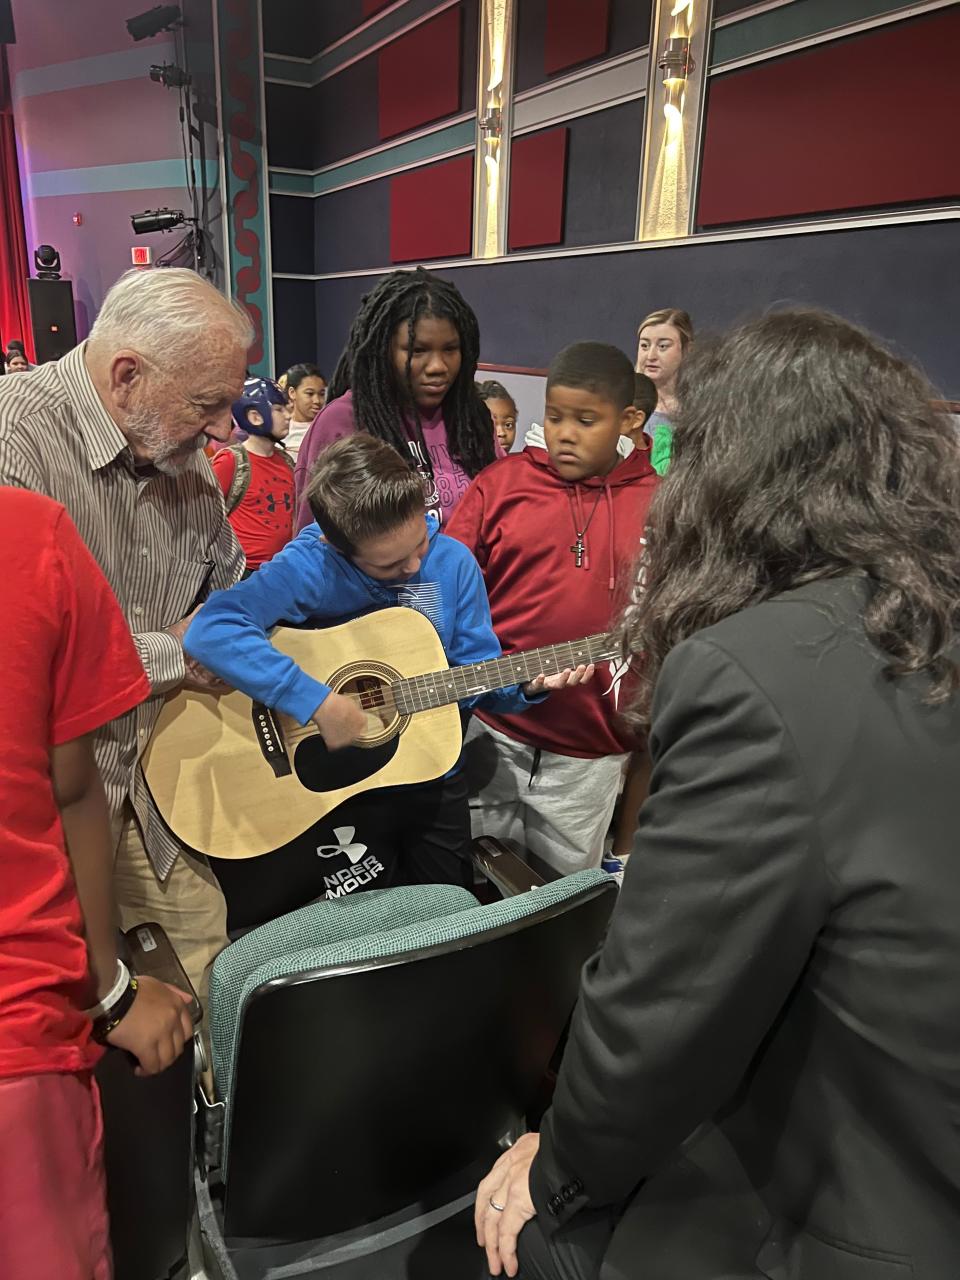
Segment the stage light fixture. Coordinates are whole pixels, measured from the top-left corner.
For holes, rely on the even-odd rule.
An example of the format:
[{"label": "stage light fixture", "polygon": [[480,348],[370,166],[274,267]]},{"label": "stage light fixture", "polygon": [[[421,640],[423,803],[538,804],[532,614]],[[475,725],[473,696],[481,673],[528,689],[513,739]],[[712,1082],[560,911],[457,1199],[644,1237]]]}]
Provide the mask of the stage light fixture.
[{"label": "stage light fixture", "polygon": [[162,208],[131,215],[131,222],[134,233],[140,235],[171,230],[182,225],[187,221],[184,211]]},{"label": "stage light fixture", "polygon": [[130,36],[136,41],[152,37],[163,31],[170,31],[182,23],[182,11],[179,5],[159,5],[125,22]]},{"label": "stage light fixture", "polygon": [[165,63],[160,65],[151,65],[149,75],[151,80],[162,85],[167,88],[183,88],[191,85],[191,78],[181,67]]},{"label": "stage light fixture", "polygon": [[42,244],[35,249],[34,260],[37,271],[37,278],[43,280],[59,280],[61,276],[61,261],[59,253],[52,245]]}]

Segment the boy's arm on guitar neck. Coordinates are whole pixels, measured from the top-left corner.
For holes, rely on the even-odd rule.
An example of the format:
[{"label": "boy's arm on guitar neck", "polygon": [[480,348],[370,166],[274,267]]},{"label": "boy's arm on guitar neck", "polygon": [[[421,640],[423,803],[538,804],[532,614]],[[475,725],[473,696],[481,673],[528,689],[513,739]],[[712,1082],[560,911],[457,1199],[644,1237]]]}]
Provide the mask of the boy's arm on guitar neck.
[{"label": "boy's arm on guitar neck", "polygon": [[325,614],[332,603],[326,599],[328,584],[322,558],[300,541],[291,544],[246,580],[225,591],[215,593],[199,611],[184,636],[184,649],[188,654],[231,685],[254,699],[294,717],[299,723],[306,725],[330,692],[329,687],[308,675],[290,658],[271,645],[268,632],[281,621],[297,623]]},{"label": "boy's arm on guitar neck", "polygon": [[[451,666],[463,666],[501,657],[502,649],[493,629],[489,605],[481,572],[475,560],[464,557],[458,573],[458,595],[454,636],[446,654]],[[512,714],[542,702],[548,696],[546,692],[528,697],[524,694],[521,686],[516,684],[497,690],[459,702],[464,709],[472,709],[478,706],[495,714]]]}]

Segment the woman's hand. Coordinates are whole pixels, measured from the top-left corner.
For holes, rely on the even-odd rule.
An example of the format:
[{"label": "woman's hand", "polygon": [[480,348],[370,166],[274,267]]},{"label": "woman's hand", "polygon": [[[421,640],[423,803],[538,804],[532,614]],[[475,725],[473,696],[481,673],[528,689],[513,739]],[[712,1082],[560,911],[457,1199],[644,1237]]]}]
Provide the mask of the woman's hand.
[{"label": "woman's hand", "polygon": [[499,1276],[503,1270],[508,1277],[515,1277],[518,1271],[517,1242],[519,1234],[525,1224],[536,1215],[529,1188],[529,1170],[539,1148],[540,1139],[538,1134],[526,1134],[499,1158],[486,1178],[479,1184],[475,1208],[475,1224],[478,1245],[485,1249],[491,1276]]},{"label": "woman's hand", "polygon": [[541,675],[526,683],[523,687],[524,694],[529,697],[545,691],[552,691],[587,683],[592,679],[595,673],[595,664],[581,665],[574,669],[567,668],[560,672],[549,676]]}]

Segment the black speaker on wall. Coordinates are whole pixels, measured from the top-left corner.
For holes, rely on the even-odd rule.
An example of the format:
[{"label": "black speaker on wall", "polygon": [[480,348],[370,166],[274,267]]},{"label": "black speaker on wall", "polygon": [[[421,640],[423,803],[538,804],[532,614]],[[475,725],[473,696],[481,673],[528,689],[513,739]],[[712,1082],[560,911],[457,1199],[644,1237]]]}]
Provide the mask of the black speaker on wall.
[{"label": "black speaker on wall", "polygon": [[28,282],[33,335],[37,362],[42,363],[60,358],[77,344],[72,285],[69,280],[44,280],[31,278]]}]

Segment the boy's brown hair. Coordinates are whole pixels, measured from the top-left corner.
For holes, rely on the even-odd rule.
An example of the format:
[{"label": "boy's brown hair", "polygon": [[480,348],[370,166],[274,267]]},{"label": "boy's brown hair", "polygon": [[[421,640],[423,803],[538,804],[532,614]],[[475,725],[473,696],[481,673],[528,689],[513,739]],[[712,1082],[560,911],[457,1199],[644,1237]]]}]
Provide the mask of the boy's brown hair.
[{"label": "boy's brown hair", "polygon": [[333,443],[321,454],[308,483],[306,497],[317,523],[329,543],[346,555],[352,555],[360,542],[391,532],[426,509],[422,480],[392,446],[366,433],[357,433]]}]

